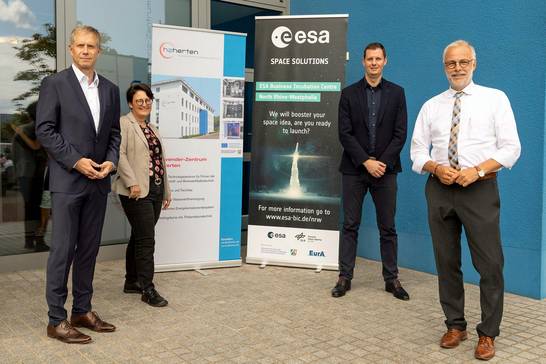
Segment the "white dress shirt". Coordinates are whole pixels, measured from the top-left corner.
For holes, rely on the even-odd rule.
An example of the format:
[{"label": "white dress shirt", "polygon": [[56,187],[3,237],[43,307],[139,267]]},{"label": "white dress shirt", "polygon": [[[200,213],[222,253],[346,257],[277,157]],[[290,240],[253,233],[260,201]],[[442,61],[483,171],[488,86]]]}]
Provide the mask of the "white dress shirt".
[{"label": "white dress shirt", "polygon": [[[461,101],[461,113],[458,136],[458,159],[461,169],[473,167],[489,159],[493,159],[506,168],[511,168],[520,156],[521,148],[514,116],[508,99],[504,92],[495,89],[477,85],[472,82],[463,90]],[[422,107],[417,118],[412,138],[410,155],[413,163],[412,170],[418,173],[425,173],[423,167],[428,161],[432,160],[442,165],[449,166],[448,155],[448,148],[456,90],[450,89],[428,100]]]},{"label": "white dress shirt", "polygon": [[98,73],[94,72],[94,78],[90,85],[87,76],[72,63],[72,69],[73,69],[81,87],[91,111],[96,131],[98,131],[98,129],[100,118],[100,104],[98,90],[99,79],[97,74]]}]

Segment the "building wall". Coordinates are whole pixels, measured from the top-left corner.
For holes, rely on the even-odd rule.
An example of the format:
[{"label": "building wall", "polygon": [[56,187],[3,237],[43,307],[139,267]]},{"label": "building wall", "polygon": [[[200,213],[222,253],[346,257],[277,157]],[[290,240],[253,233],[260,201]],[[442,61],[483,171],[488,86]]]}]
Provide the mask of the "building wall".
[{"label": "building wall", "polygon": [[[546,296],[546,236],[543,230],[544,214],[544,172],[545,110],[546,2],[542,0],[509,0],[487,1],[461,0],[455,4],[442,0],[405,1],[389,0],[378,2],[351,0],[336,2],[325,0],[300,0],[291,2],[291,14],[322,14],[349,13],[348,49],[351,57],[346,69],[348,84],[356,81],[364,75],[360,59],[364,45],[373,41],[381,41],[386,47],[389,55],[384,77],[405,87],[408,106],[408,140],[402,154],[404,172],[399,175],[397,222],[399,237],[399,266],[435,273],[435,268],[430,235],[427,223],[424,189],[425,177],[412,173],[409,155],[409,142],[418,111],[424,101],[448,88],[443,69],[441,56],[444,46],[456,39],[466,39],[476,47],[478,61],[474,79],[476,83],[504,90],[512,103],[522,144],[522,156],[512,170],[503,170],[499,176],[501,199],[501,226],[505,260],[505,278],[507,291],[537,298]],[[373,205],[369,196],[366,201],[358,252],[363,256],[379,260],[378,234],[376,229]],[[476,283],[479,278],[470,261],[467,245],[465,240],[463,269],[465,280]]]},{"label": "building wall", "polygon": [[[161,130],[164,137],[182,137],[200,134],[206,134],[212,132],[214,127],[213,122],[213,115],[208,105],[199,103],[199,97],[185,86],[181,81],[173,81],[173,82],[153,84],[152,86],[156,99],[159,99],[160,108],[159,117]],[[154,103],[152,107],[152,114],[155,119],[157,105]],[[162,123],[162,120],[178,120],[178,123]],[[205,127],[200,129],[200,121],[203,117],[205,121]],[[184,88],[189,92],[184,92]],[[192,98],[191,94],[195,95]]]},{"label": "building wall", "polygon": [[[152,88],[155,98],[159,100],[159,124],[158,124],[162,137],[168,137],[173,138],[182,137],[182,130],[187,124],[186,120],[182,120],[182,113],[187,110],[181,105],[182,99],[181,82],[170,82],[172,83],[158,84],[159,85],[152,84]],[[151,115],[156,115],[157,102],[154,102],[153,105]],[[172,120],[175,120],[179,122],[173,123]],[[156,90],[159,86],[159,91]]]},{"label": "building wall", "polygon": [[[542,298],[546,296],[546,229],[542,228],[542,249],[541,270],[542,274],[541,281],[541,296]],[[546,223],[545,209],[543,209],[542,214],[542,226],[545,227]],[[544,115],[545,119],[546,119],[546,93],[545,91],[544,104]],[[546,193],[542,193],[543,200],[542,205],[546,207]],[[543,168],[543,181],[546,181],[546,168]],[[543,161],[546,161],[546,148],[544,148]],[[546,141],[546,128],[545,126],[543,140]],[[546,75],[544,78],[544,88],[546,91]]]}]

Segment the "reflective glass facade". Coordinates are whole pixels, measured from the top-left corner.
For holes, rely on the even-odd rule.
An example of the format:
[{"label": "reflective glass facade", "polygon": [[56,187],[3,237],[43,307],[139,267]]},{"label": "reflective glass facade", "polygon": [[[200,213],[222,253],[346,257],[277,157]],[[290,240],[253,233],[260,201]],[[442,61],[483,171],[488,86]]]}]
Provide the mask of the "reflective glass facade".
[{"label": "reflective glass facade", "polygon": [[[98,29],[103,35],[103,50],[96,67],[98,72],[118,85],[121,92],[122,113],[129,112],[125,100],[125,91],[132,81],[150,82],[151,25],[155,23],[248,33],[247,46],[247,81],[245,85],[245,99],[244,112],[245,152],[250,153],[253,56],[254,50],[254,17],[258,15],[275,15],[288,13],[289,3],[282,0],[258,0],[250,2],[243,0],[218,1],[211,0],[19,0],[4,1],[0,21],[0,125],[0,271],[17,269],[11,256],[40,251],[41,243],[49,244],[52,221],[48,220],[49,212],[46,172],[47,156],[36,140],[33,122],[33,104],[37,99],[40,83],[44,77],[71,65],[71,59],[67,46],[72,27],[78,24],[88,24]],[[130,232],[128,224],[116,196],[110,195],[103,235],[102,245],[126,243]],[[36,260],[29,253],[26,267],[43,266],[45,255]],[[245,164],[245,186],[247,186],[249,163]],[[243,209],[246,214],[247,197],[244,193]]]},{"label": "reflective glass facade", "polygon": [[0,256],[34,252],[38,242],[38,250],[44,250],[43,242],[49,239],[48,219],[49,213],[48,192],[44,190],[47,155],[36,140],[34,129],[35,108],[41,80],[46,76],[56,71],[56,34],[55,1],[27,0],[23,2],[10,1],[4,4],[0,24],[0,166],[1,173],[0,216]]}]

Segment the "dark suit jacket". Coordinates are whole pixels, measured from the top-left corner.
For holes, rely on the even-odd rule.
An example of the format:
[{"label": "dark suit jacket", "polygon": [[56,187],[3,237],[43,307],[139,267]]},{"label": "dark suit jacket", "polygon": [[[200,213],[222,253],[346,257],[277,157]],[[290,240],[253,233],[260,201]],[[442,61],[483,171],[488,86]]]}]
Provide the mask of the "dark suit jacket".
[{"label": "dark suit jacket", "polygon": [[47,77],[42,81],[37,109],[36,132],[39,141],[49,154],[50,188],[51,192],[79,193],[90,183],[96,183],[101,191],[106,194],[110,191],[110,177],[99,180],[90,180],[73,168],[77,161],[83,157],[89,158],[99,164],[105,161],[110,161],[117,165],[119,156],[120,132],[119,120],[120,114],[119,91],[118,87],[105,78],[99,75],[98,89],[100,104],[100,118],[98,131],[96,131],[91,112],[80,85],[73,70],[69,67],[61,72]]},{"label": "dark suit jacket", "polygon": [[[339,169],[341,173],[356,175],[367,172],[362,163],[370,158],[368,147],[369,140],[368,131],[368,108],[365,88],[368,82],[364,79],[343,89],[341,95],[339,106],[339,138],[344,150]],[[405,142],[407,134],[407,115],[405,95],[402,87],[383,79],[382,83],[381,100],[376,130],[376,137],[375,158],[387,165],[387,173],[397,173],[401,172],[400,154]]]}]

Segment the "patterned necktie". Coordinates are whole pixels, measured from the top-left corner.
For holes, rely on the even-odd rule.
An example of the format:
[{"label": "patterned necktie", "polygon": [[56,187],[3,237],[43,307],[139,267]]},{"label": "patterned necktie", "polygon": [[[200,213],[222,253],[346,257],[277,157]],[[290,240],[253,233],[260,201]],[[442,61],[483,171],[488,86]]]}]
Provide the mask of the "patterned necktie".
[{"label": "patterned necktie", "polygon": [[450,131],[450,136],[448,150],[448,159],[451,167],[459,170],[458,153],[458,134],[460,121],[461,103],[460,99],[464,92],[460,91],[455,94],[455,100],[453,108],[451,128]]}]

